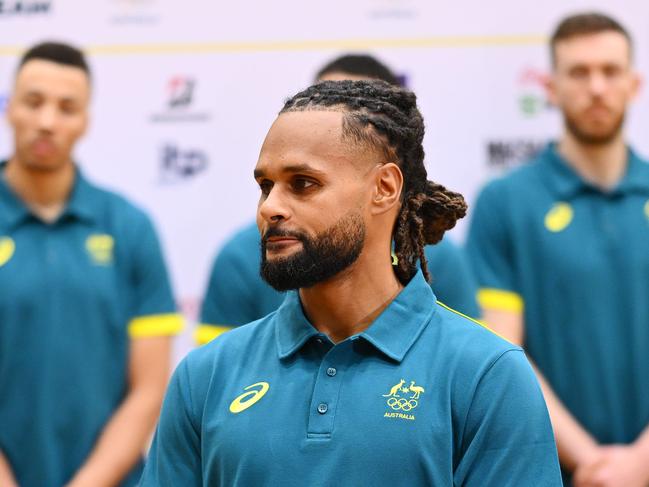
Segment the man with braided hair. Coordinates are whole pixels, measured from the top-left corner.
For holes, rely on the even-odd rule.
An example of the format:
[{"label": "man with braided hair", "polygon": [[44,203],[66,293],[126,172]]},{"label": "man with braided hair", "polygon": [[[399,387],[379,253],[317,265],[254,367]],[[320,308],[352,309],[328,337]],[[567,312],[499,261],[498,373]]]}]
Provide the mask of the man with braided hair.
[{"label": "man with braided hair", "polygon": [[[539,387],[521,349],[498,337],[483,326],[439,304],[428,284],[424,246],[437,242],[467,210],[462,196],[427,180],[422,143],[425,128],[413,93],[380,81],[320,82],[289,99],[267,134],[254,172],[261,191],[256,219],[262,236],[261,274],[277,290],[290,290],[281,308],[266,317],[236,329],[189,354],[178,367],[168,389],[159,424],[141,485],[224,486],[404,485],[413,486],[560,486],[561,480],[551,427]],[[399,264],[392,266],[392,241]]]},{"label": "man with braided hair", "polygon": [[[260,259],[260,237],[256,222],[252,222],[234,233],[223,245],[213,263],[200,312],[200,322],[195,331],[196,342],[202,345],[235,327],[257,320],[277,309],[285,299],[285,293],[277,291],[262,279],[259,273]],[[430,284],[436,296],[446,305],[471,317],[479,317],[477,301],[477,285],[464,252],[448,236],[435,245],[425,246],[425,254],[429,269],[433,275]],[[393,85],[399,85],[400,81],[390,68],[374,57],[366,54],[346,54],[332,60],[319,70],[316,81],[325,81],[381,79]]]}]

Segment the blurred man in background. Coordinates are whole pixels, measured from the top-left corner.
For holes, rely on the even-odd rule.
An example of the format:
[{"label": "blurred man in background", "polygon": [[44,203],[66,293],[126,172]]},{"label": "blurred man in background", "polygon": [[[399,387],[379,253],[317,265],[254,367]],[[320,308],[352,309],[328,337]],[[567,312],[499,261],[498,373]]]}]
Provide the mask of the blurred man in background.
[{"label": "blurred man in background", "polygon": [[157,417],[170,366],[170,334],[177,333],[183,324],[175,309],[159,243],[148,216],[121,197],[92,185],[72,160],[73,149],[88,125],[91,88],[89,68],[80,50],[64,44],[43,42],[27,51],[20,61],[7,111],[14,142],[13,154],[0,167],[0,485],[29,487],[135,486],[141,472],[143,451]]},{"label": "blurred man in background", "polygon": [[551,143],[531,164],[485,187],[476,203],[468,239],[469,254],[480,284],[479,300],[487,322],[506,338],[524,346],[531,360],[536,364],[552,419],[566,484],[573,482],[575,486],[602,486],[646,487],[649,483],[649,282],[649,166],[626,145],[622,129],[627,107],[637,93],[640,81],[632,66],[632,44],[629,34],[618,22],[602,14],[581,14],[566,18],[560,23],[551,39],[552,73],[548,83],[549,98],[563,113],[564,131],[558,143]]},{"label": "blurred man in background", "polygon": [[[257,225],[253,223],[238,232],[227,241],[216,258],[210,275],[207,292],[203,300],[199,326],[196,335],[197,343],[202,344],[233,328],[258,319],[277,309],[286,295],[275,290],[261,279],[259,274],[260,252],[260,237]],[[427,246],[425,251],[432,277],[432,287],[440,301],[457,310],[470,316],[477,317],[479,313],[476,301],[477,288],[464,254],[448,237],[435,246]],[[318,72],[316,81],[329,80],[357,80],[380,79],[396,86],[401,84],[399,78],[386,66],[370,55],[349,54],[336,58],[327,64]]]}]

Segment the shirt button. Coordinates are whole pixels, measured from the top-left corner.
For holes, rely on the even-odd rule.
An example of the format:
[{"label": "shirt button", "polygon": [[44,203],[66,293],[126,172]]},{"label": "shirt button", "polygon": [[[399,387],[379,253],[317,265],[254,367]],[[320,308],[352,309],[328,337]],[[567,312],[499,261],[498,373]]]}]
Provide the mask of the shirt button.
[{"label": "shirt button", "polygon": [[331,377],[335,376],[337,372],[338,371],[334,368],[333,367],[329,367],[326,372],[327,375]]},{"label": "shirt button", "polygon": [[326,414],[326,413],[328,410],[328,405],[325,403],[320,403],[317,408],[317,411],[321,414]]}]

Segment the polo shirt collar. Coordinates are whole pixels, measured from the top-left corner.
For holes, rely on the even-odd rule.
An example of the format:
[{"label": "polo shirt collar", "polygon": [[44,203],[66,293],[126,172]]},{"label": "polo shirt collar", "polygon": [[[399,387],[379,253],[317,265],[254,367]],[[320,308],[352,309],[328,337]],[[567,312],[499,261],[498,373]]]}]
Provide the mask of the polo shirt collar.
[{"label": "polo shirt collar", "polygon": [[93,188],[83,175],[80,169],[76,165],[75,178],[75,182],[67,205],[62,216],[69,215],[93,223],[97,218],[96,201],[93,195]]},{"label": "polo shirt collar", "polygon": [[6,165],[6,161],[0,161],[0,214],[2,214],[9,227],[14,227],[31,216],[31,214],[29,210],[12,190],[8,185],[4,178],[4,172]]},{"label": "polo shirt collar", "polygon": [[[75,181],[67,204],[60,218],[67,216],[71,216],[83,220],[91,222],[95,220],[96,216],[92,194],[92,187],[84,177],[79,168],[75,166]],[[6,161],[0,161],[0,207],[5,216],[7,223],[12,227],[31,217],[32,213],[29,209],[7,184],[2,175],[6,166]]]},{"label": "polo shirt collar", "polygon": [[615,190],[623,193],[634,192],[639,192],[649,194],[649,164],[643,160],[630,148],[628,150],[628,165],[625,175]]},{"label": "polo shirt collar", "polygon": [[[582,191],[589,191],[602,192],[602,190],[583,180],[562,156],[558,153],[556,143],[550,143],[542,152],[539,157],[546,162],[547,174],[550,185],[560,199],[569,199]],[[627,148],[627,164],[626,173],[616,187],[606,193],[611,194],[620,194],[637,191],[644,192],[649,192],[649,165],[640,159],[632,149]]]},{"label": "polo shirt collar", "polygon": [[[350,339],[364,339],[388,357],[396,361],[401,362],[429,322],[435,311],[435,297],[430,287],[419,270],[417,273],[398,295],[367,329]],[[303,347],[311,337],[319,334],[304,315],[298,292],[294,291],[290,293],[275,315],[274,324],[279,357],[283,359],[290,356]]]}]

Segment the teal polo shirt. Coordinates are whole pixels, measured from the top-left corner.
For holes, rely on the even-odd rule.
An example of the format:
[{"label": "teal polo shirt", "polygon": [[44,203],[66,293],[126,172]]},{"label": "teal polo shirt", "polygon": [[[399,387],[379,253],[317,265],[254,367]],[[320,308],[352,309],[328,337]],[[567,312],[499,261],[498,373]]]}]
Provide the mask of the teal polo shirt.
[{"label": "teal polo shirt", "polygon": [[[216,258],[209,279],[208,288],[203,300],[200,322],[195,335],[197,343],[205,344],[222,333],[236,327],[256,320],[277,309],[286,295],[275,290],[260,277],[260,234],[254,223],[236,233],[224,246]],[[444,238],[440,243],[426,247],[425,251],[432,280],[431,286],[439,299],[450,307],[472,317],[479,317],[479,309],[476,301],[477,285],[463,251],[448,238]]]},{"label": "teal polo shirt", "polygon": [[[0,450],[5,454],[21,487],[59,487],[66,484],[88,457],[104,427],[127,393],[129,340],[141,337],[175,333],[183,324],[175,308],[158,240],[148,217],[121,197],[93,186],[78,171],[70,199],[62,215],[53,224],[44,223],[32,214],[4,182],[4,165],[0,165]],[[141,461],[121,485],[135,485],[142,469]]]},{"label": "teal polo shirt", "polygon": [[613,190],[603,191],[583,181],[559,155],[551,143],[533,162],[485,186],[474,208],[468,239],[468,252],[480,284],[479,301],[486,308],[522,311],[525,324],[524,348],[548,380],[560,399],[582,425],[601,443],[631,443],[649,423],[649,181],[649,165],[629,149],[625,176]]},{"label": "teal polo shirt", "polygon": [[277,311],[256,322],[238,328],[191,352],[176,369],[164,402],[160,420],[141,483],[141,487],[176,486],[432,486],[561,486],[560,472],[549,419],[540,388],[522,350],[469,319],[436,302],[432,291],[420,271],[366,331],[335,344],[313,327],[303,313],[298,293],[292,291]]}]

